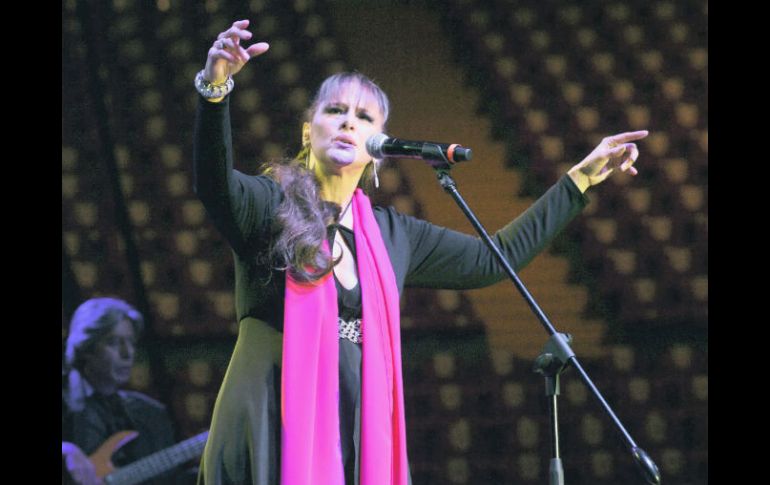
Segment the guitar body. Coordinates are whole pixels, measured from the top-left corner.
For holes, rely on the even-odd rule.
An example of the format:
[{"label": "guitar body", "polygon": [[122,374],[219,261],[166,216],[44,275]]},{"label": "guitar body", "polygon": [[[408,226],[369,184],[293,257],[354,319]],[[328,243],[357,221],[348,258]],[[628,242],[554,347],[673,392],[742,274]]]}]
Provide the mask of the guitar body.
[{"label": "guitar body", "polygon": [[116,433],[109,438],[93,453],[89,457],[89,459],[95,467],[97,477],[102,478],[115,470],[114,466],[111,460],[114,453],[122,447],[137,437],[139,433],[135,431],[121,431]]}]

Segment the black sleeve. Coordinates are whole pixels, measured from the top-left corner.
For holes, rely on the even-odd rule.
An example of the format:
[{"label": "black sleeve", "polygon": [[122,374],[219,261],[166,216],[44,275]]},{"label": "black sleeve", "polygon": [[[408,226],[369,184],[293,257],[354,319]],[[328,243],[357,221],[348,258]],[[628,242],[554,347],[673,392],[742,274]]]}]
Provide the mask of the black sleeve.
[{"label": "black sleeve", "polygon": [[246,175],[233,168],[232,140],[229,107],[229,95],[221,103],[212,103],[199,96],[199,100],[194,129],[193,164],[194,189],[216,226],[239,255],[244,256],[252,252],[271,220],[272,215],[281,201],[282,193],[278,184],[268,177]]},{"label": "black sleeve", "polygon": [[[445,228],[411,217],[401,215],[409,233],[411,248],[411,259],[404,286],[452,289],[470,289],[488,286],[504,279],[506,275],[502,267],[480,237],[475,237]],[[586,204],[588,200],[577,188],[566,174],[526,211],[492,236],[516,272],[522,268],[540,252]]]}]

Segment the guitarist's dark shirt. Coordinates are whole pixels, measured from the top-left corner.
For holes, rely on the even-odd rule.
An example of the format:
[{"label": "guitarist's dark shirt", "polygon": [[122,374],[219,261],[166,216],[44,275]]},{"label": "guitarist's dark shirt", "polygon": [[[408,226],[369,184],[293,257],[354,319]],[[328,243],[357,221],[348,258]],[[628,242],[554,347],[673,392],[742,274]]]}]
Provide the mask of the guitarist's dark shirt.
[{"label": "guitarist's dark shirt", "polygon": [[[93,453],[111,436],[119,431],[132,430],[140,432],[136,438],[119,449],[112,457],[112,462],[116,468],[127,465],[155,452],[174,445],[176,441],[171,421],[164,406],[157,401],[141,393],[132,391],[120,391],[109,396],[102,395],[94,391],[86,381],[82,381],[84,385],[81,392],[84,396],[83,408],[77,412],[71,408],[70,390],[63,386],[62,403],[62,440],[74,443],[87,455]],[[173,470],[143,483],[155,485],[177,483],[178,470]]]}]

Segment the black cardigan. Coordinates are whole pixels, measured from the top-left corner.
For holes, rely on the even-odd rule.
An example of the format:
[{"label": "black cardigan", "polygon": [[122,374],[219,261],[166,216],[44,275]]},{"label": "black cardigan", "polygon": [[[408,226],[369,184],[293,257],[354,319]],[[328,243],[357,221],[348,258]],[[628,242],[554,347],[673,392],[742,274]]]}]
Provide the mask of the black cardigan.
[{"label": "black cardigan", "polygon": [[[246,175],[232,168],[233,164],[228,96],[220,104],[200,100],[195,124],[194,171],[195,189],[214,223],[233,248],[235,261],[237,317],[239,321],[248,316],[271,323],[277,330],[282,328],[285,277],[281,272],[273,271],[265,264],[264,251],[269,241],[272,217],[282,199],[281,187],[269,177]],[[431,224],[422,220],[396,212],[394,208],[373,207],[374,213],[393,266],[400,295],[405,287],[419,287],[453,289],[468,289],[485,287],[503,280],[505,274],[481,239]],[[516,269],[524,267],[587,204],[587,200],[566,174],[525,212],[495,234],[493,238]],[[269,280],[267,287],[262,283]]]}]

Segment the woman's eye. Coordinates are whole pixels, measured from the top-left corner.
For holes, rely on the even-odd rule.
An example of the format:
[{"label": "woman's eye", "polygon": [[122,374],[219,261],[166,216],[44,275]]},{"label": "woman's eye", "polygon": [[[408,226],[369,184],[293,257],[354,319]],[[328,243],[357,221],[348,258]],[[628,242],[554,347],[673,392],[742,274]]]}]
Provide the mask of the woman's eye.
[{"label": "woman's eye", "polygon": [[343,112],[343,110],[341,108],[337,107],[328,107],[326,111],[331,114],[338,114]]},{"label": "woman's eye", "polygon": [[370,116],[366,114],[360,114],[359,116],[360,118],[365,120],[371,123],[372,121],[373,123],[373,118]]}]

